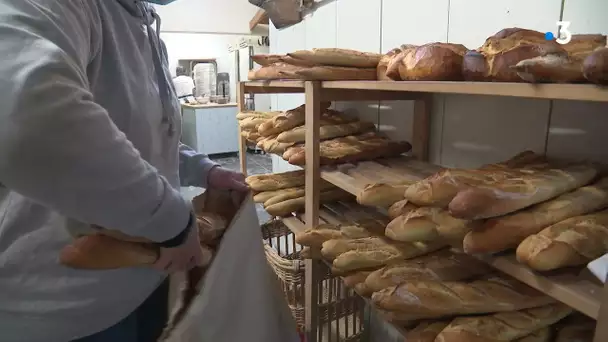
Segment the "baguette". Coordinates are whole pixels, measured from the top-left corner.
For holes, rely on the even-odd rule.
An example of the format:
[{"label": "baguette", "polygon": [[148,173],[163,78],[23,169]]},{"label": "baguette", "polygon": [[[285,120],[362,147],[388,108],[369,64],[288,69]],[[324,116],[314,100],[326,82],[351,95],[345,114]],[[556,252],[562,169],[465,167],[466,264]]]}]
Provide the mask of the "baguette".
[{"label": "baguette", "polygon": [[349,275],[344,277],[343,276],[343,281],[344,285],[350,288],[354,288],[354,286],[360,283],[364,283],[366,278],[372,272],[370,271],[361,271]]},{"label": "baguette", "polygon": [[303,67],[301,67],[281,62],[277,62],[260,68],[256,70],[250,70],[248,74],[248,79],[253,81],[254,80],[268,80],[291,79],[298,79],[298,75],[294,73]]},{"label": "baguette", "polygon": [[263,203],[264,208],[295,198],[304,197],[306,192],[304,188],[291,188],[287,191],[283,190],[279,190],[279,192],[269,199]]},{"label": "baguette", "polygon": [[514,177],[507,177],[501,181],[460,191],[452,200],[449,205],[449,210],[451,215],[458,218],[474,220],[495,217],[511,213],[538,203],[551,199],[585,185],[592,181],[597,176],[597,169],[589,165],[572,165],[559,169],[524,170]]},{"label": "baguette", "polygon": [[449,322],[441,321],[430,321],[426,322],[422,322],[412,329],[407,332],[405,336],[405,342],[434,342],[436,338],[442,330],[447,327]]},{"label": "baguette", "polygon": [[367,285],[363,282],[355,285],[353,289],[358,295],[364,297],[369,298],[374,293],[366,286]]},{"label": "baguette", "polygon": [[[303,210],[305,206],[305,197],[303,196],[298,198],[290,199],[264,208],[270,215],[278,217],[284,217],[289,215],[294,212],[299,212]],[[331,202],[349,199],[352,195],[340,189],[334,189],[330,190],[321,192],[320,196],[320,200],[322,203]]]},{"label": "baguette", "polygon": [[322,248],[323,243],[329,240],[340,239],[355,239],[382,235],[378,234],[373,227],[367,228],[363,225],[355,225],[337,226],[329,224],[323,224],[311,229],[310,228],[301,233],[295,234],[296,243],[306,246]]},{"label": "baguette", "polygon": [[534,332],[551,325],[559,321],[572,313],[572,309],[560,303],[525,310],[510,312],[503,312],[488,316],[455,318],[437,337],[436,342],[485,342],[512,341],[519,338],[524,337]]},{"label": "baguette", "polygon": [[[364,238],[349,240],[344,240],[346,244],[352,246],[348,250],[342,253],[335,253],[326,250],[326,243],[323,244],[322,254],[335,255],[333,262],[333,266],[341,270],[350,271],[374,268],[378,268],[396,261],[414,258],[440,249],[447,246],[445,243],[424,243],[420,242],[410,243],[398,243],[377,237]],[[364,246],[361,247],[362,242]]]},{"label": "baguette", "polygon": [[251,60],[252,60],[256,63],[262,66],[267,66],[271,65],[275,63],[282,62],[282,57],[283,59],[284,55],[268,54],[259,54],[255,55],[251,55]]},{"label": "baguette", "polygon": [[253,199],[255,203],[264,203],[268,200],[272,198],[282,194],[288,191],[296,191],[304,188],[300,187],[294,187],[292,188],[288,188],[276,190],[264,191],[258,193],[253,196]]},{"label": "baguette", "polygon": [[415,183],[408,188],[405,193],[405,198],[416,205],[423,206],[447,207],[450,202],[458,192],[471,186],[476,186],[485,183],[494,183],[513,175],[513,168],[530,167],[539,168],[546,165],[546,160],[541,156],[529,151],[525,151],[504,162],[486,165],[477,170],[459,169],[445,169],[427,178]]},{"label": "baguette", "polygon": [[570,266],[584,265],[608,252],[608,209],[597,213],[569,218],[546,228],[536,235],[531,235],[522,242],[517,249],[516,254],[519,261],[538,271],[547,271]]},{"label": "baguette", "polygon": [[362,205],[369,206],[388,207],[401,200],[403,200],[403,193],[411,183],[405,184],[388,184],[379,183],[367,185],[357,196],[357,202]]},{"label": "baguette", "polygon": [[465,282],[415,281],[401,284],[394,287],[390,287],[374,293],[372,300],[375,305],[385,310],[393,311],[402,319],[428,319],[453,315],[476,314],[511,311],[531,308],[553,303],[553,299],[513,279],[508,279],[493,277],[487,279]]},{"label": "baguette", "polygon": [[[396,142],[376,135],[372,133],[367,133],[357,136],[351,136],[323,141],[320,144],[320,161],[321,165],[332,165],[344,163],[352,163],[365,160],[371,160],[386,157],[394,157],[411,150],[411,145],[406,142]],[[288,149],[282,157],[293,165],[305,165],[306,160],[305,149],[301,146],[295,146]]]},{"label": "baguette", "polygon": [[[359,121],[357,122],[329,125],[322,125],[320,128],[319,136],[321,140],[331,139],[350,135],[360,133],[372,131],[376,128],[374,124],[369,122],[363,122]],[[277,141],[281,143],[301,143],[305,141],[306,126],[301,126],[281,133],[277,137]]]},{"label": "baguette", "polygon": [[397,241],[411,242],[416,241],[435,241],[441,239],[453,241],[457,243],[461,243],[466,234],[479,224],[478,222],[454,218],[445,210],[441,208],[431,207],[422,207],[412,211],[393,220],[387,225],[385,233],[387,237]]},{"label": "baguette", "polygon": [[402,215],[404,215],[418,208],[417,206],[413,204],[408,200],[406,198],[395,203],[388,208],[388,215],[391,220],[393,220],[398,217]]},{"label": "baguette", "polygon": [[305,174],[304,170],[298,170],[296,171],[291,171],[282,173],[268,174],[255,175],[247,177],[245,181],[253,191],[270,191],[303,186],[305,183]]},{"label": "baguette", "polygon": [[304,60],[316,63],[320,65],[360,68],[376,68],[382,56],[382,55],[375,53],[369,53],[346,49],[332,48],[318,48],[310,50],[301,50],[286,54],[289,56],[300,60]]},{"label": "baguette", "polygon": [[250,117],[238,121],[239,126],[242,130],[257,131],[258,128],[261,123],[266,122],[269,118]]},{"label": "baguette", "polygon": [[553,337],[552,330],[550,327],[545,327],[543,328],[538,330],[526,336],[519,339],[515,340],[515,342],[551,342]]},{"label": "baguette", "polygon": [[527,82],[534,83],[580,83],[586,81],[582,69],[582,60],[575,59],[571,57],[564,51],[549,53],[545,55],[519,61],[513,68],[521,79]]},{"label": "baguette", "polygon": [[278,154],[281,155],[290,147],[294,145],[293,143],[281,143],[276,140],[277,135],[272,135],[274,136],[264,137],[257,143],[257,147],[268,153]]},{"label": "baguette", "polygon": [[367,278],[365,283],[372,291],[377,292],[389,287],[412,281],[430,280],[439,281],[459,281],[469,279],[490,272],[490,268],[484,263],[465,254],[457,252],[453,252],[446,249],[424,256],[391,264],[371,273]]},{"label": "baguette", "polygon": [[243,112],[239,112],[236,116],[237,120],[241,121],[242,120],[249,118],[260,118],[269,119],[273,117],[282,113],[283,112],[269,112],[249,111],[245,111]]},{"label": "baguette", "polygon": [[603,178],[597,182],[562,195],[552,200],[535,205],[511,215],[490,219],[479,228],[469,232],[464,240],[464,250],[469,254],[484,253],[495,253],[516,247],[526,238],[553,224],[575,216],[583,215],[608,207],[608,178]]},{"label": "baguette", "polygon": [[387,81],[391,80],[387,75],[387,70],[388,66],[395,56],[402,52],[402,47],[393,49],[381,57],[376,69],[377,73],[377,79]]},{"label": "baguette", "polygon": [[258,128],[259,133],[263,136],[267,137],[272,135],[276,135],[282,132],[296,127],[304,124],[305,120],[305,106],[303,105],[296,108],[286,111],[283,115],[278,115],[272,118],[261,124]]}]

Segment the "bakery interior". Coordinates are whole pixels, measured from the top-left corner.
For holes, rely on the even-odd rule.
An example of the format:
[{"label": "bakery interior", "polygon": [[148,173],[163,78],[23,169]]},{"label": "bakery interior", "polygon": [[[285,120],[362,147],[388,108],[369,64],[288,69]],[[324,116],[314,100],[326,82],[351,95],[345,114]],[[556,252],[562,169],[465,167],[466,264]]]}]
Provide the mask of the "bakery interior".
[{"label": "bakery interior", "polygon": [[[161,35],[167,46],[172,72],[181,66],[196,84],[191,96],[182,97],[182,141],[227,167],[245,173],[256,204],[265,253],[299,331],[307,342],[499,342],[608,342],[608,287],[603,286],[608,272],[608,178],[604,178],[608,157],[605,139],[608,128],[608,0],[268,0],[224,0],[220,2],[182,0],[156,8],[163,21]],[[195,197],[202,189],[183,188],[185,196]]]}]

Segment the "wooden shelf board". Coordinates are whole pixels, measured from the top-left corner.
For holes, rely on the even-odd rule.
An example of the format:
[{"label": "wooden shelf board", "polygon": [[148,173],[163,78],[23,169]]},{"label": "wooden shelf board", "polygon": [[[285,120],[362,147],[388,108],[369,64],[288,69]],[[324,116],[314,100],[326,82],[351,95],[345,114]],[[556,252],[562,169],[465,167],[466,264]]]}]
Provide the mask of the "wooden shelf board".
[{"label": "wooden shelf board", "polygon": [[455,82],[433,81],[412,81],[406,82],[384,81],[325,81],[322,86],[327,89],[348,89],[367,90],[412,92],[487,95],[520,97],[550,99],[594,101],[608,102],[608,88],[587,84],[538,84],[491,82]]},{"label": "wooden shelf board", "polygon": [[283,81],[279,80],[280,81],[252,81],[244,82],[245,92],[250,93],[304,93],[304,81],[291,80],[287,80]]}]

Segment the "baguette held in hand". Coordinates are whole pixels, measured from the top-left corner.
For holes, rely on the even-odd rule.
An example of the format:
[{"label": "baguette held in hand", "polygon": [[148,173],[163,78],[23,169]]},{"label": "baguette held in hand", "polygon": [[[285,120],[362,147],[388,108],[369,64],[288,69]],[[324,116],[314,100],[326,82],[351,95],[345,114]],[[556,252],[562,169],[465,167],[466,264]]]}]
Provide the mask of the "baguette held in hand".
[{"label": "baguette held in hand", "polygon": [[512,214],[487,220],[483,225],[468,233],[464,240],[464,251],[471,254],[482,253],[495,253],[516,247],[528,236],[539,233],[543,229],[551,225],[572,217],[587,214],[608,207],[608,178],[603,178],[595,183],[564,194],[551,200],[530,207]]},{"label": "baguette held in hand", "polygon": [[454,315],[475,314],[510,311],[537,307],[553,303],[553,299],[513,279],[507,279],[496,277],[468,282],[415,281],[378,291],[372,297],[373,303],[380,308],[393,312],[396,316],[403,320],[436,318]]},{"label": "baguette held in hand", "polygon": [[597,169],[589,165],[581,164],[568,166],[558,169],[543,169],[531,170],[527,169],[521,172],[515,177],[509,177],[493,184],[470,188],[459,192],[452,200],[449,205],[449,210],[451,215],[458,218],[474,220],[495,217],[511,213],[538,203],[548,200],[585,185],[592,181],[597,176]]},{"label": "baguette held in hand", "polygon": [[572,266],[584,265],[608,252],[608,210],[604,210],[597,213],[569,218],[546,228],[539,233],[528,237],[518,246],[516,254],[519,261],[538,271],[547,271]]},{"label": "baguette held in hand", "polygon": [[463,253],[445,249],[430,254],[412,259],[400,261],[386,266],[371,273],[365,280],[366,285],[374,292],[380,291],[386,288],[399,285],[406,282],[427,280],[430,281],[458,281],[465,280],[492,272],[486,264]]},{"label": "baguette held in hand", "polygon": [[559,303],[525,310],[509,312],[503,312],[488,316],[455,318],[437,337],[436,342],[489,342],[512,341],[526,336],[560,321],[562,319],[571,314],[573,310],[564,304]]}]

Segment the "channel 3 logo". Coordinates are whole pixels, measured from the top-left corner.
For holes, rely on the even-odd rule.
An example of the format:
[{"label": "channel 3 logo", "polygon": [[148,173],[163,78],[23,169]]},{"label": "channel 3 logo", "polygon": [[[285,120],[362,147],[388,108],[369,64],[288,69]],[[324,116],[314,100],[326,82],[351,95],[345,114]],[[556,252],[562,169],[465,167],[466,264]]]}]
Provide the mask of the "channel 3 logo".
[{"label": "channel 3 logo", "polygon": [[570,42],[572,38],[572,34],[569,30],[569,27],[571,23],[568,21],[557,21],[556,23],[558,28],[558,32],[557,37],[551,32],[546,32],[545,35],[546,40],[551,40],[555,39],[555,41],[559,44],[566,44]]}]

